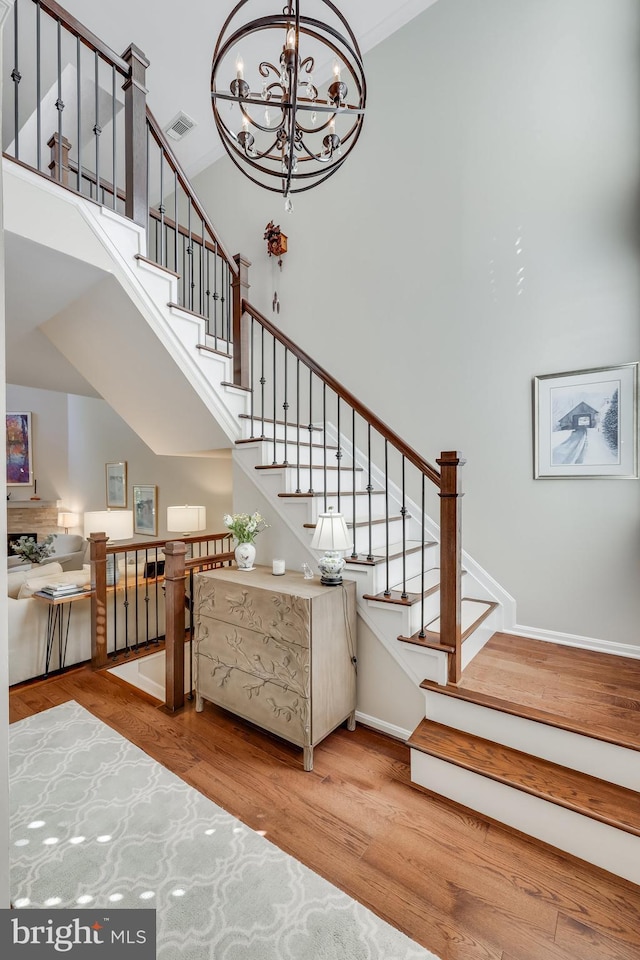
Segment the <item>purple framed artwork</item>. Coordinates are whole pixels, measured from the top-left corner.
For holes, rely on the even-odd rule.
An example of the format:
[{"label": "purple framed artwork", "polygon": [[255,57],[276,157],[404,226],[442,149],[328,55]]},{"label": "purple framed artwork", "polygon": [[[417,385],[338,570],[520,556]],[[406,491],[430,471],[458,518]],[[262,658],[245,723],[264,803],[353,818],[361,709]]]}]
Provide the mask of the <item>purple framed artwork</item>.
[{"label": "purple framed artwork", "polygon": [[6,481],[8,486],[33,485],[33,458],[31,428],[31,412],[11,412],[6,414]]}]

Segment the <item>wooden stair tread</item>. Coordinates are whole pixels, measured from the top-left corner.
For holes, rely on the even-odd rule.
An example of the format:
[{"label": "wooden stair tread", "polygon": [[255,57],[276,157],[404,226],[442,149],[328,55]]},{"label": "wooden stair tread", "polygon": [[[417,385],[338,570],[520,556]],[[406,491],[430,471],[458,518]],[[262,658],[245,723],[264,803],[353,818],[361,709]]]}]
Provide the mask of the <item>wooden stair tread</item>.
[{"label": "wooden stair tread", "polygon": [[178,279],[181,279],[181,275],[166,266],[159,264],[154,260],[147,257],[141,254],[135,254],[134,259],[141,261],[158,269]]},{"label": "wooden stair tread", "polygon": [[640,836],[640,795],[631,790],[522,752],[429,720],[423,720],[408,740],[409,746],[424,753],[486,777],[624,831],[635,836]]},{"label": "wooden stair tread", "polygon": [[[289,439],[285,441],[284,438],[262,437],[241,438],[235,441],[235,444],[246,444],[259,442],[266,443],[271,445],[276,444],[289,447],[294,448],[308,448],[332,450],[338,451],[338,445],[317,443],[311,443],[308,441],[300,441]],[[305,466],[309,466],[307,463]]]},{"label": "wooden stair tread", "polygon": [[580,723],[559,713],[491,695],[464,685],[464,681],[459,686],[451,685],[439,685],[433,681],[425,680],[420,685],[423,689],[501,712],[506,714],[541,723],[570,732],[640,752],[640,741],[621,732],[617,733],[601,729],[599,725],[586,718],[585,723]]},{"label": "wooden stair tread", "polygon": [[[209,353],[223,357],[229,360],[232,356],[232,354],[219,349],[214,348],[207,345],[198,343],[196,346],[196,349]],[[226,384],[226,383],[222,385],[233,386],[237,386],[234,384]]]},{"label": "wooden stair tread", "polygon": [[[310,470],[325,471],[340,471],[344,473],[363,472],[363,468],[359,467],[354,468],[350,466],[327,465],[321,464],[314,465],[291,463],[260,464],[255,466],[255,470],[268,470],[285,469],[302,470],[306,471]],[[352,492],[349,491],[345,496]]]},{"label": "wooden stair tread", "polygon": [[[462,628],[461,641],[466,640],[477,628],[499,605],[498,602],[468,597],[462,597]],[[425,625],[425,632],[429,639],[439,638],[439,622],[440,618],[439,616]],[[481,613],[476,617],[465,625],[465,621],[468,620],[468,615],[473,612],[473,608],[469,605],[476,605],[476,604],[484,607]],[[435,628],[437,623],[438,629]]]},{"label": "wooden stair tread", "polygon": [[[425,589],[422,593],[422,578],[420,574],[407,580],[406,598],[402,596],[402,585],[398,584],[392,587],[388,595],[383,592],[373,595],[365,595],[366,599],[395,604],[406,605],[411,605],[417,602],[424,596],[425,598],[437,592],[440,586],[439,568],[435,567],[427,569],[426,574],[437,572],[437,583],[433,576],[429,578],[425,576]],[[436,541],[427,541],[424,547],[436,545]],[[466,574],[467,570],[462,570],[462,577]],[[412,638],[399,638],[403,640]]]},{"label": "wooden stair tread", "polygon": [[[370,520],[362,520],[356,521],[355,526],[356,528],[369,526],[369,524],[374,525],[380,525],[386,523],[386,517],[375,519]],[[400,514],[388,517],[390,523],[394,521],[402,521],[402,517]],[[302,528],[315,530],[316,524],[314,523],[304,523]],[[353,522],[350,520],[346,520],[347,527],[350,528],[354,526]]]},{"label": "wooden stair tread", "polygon": [[[309,432],[309,424],[298,423],[294,421],[286,421],[279,419],[274,420],[271,418],[247,414],[239,414],[239,419],[250,420],[257,424],[274,424],[294,428],[298,427],[302,430]],[[323,428],[319,425],[311,424],[311,431],[319,432],[323,432]],[[263,437],[255,437],[254,439],[266,439]],[[272,443],[274,438],[265,438],[270,439]]]},{"label": "wooden stair tread", "polygon": [[495,697],[501,701],[512,702],[518,710],[537,710],[554,714],[560,718],[560,725],[593,738],[639,750],[640,746],[640,659],[632,658],[497,631],[465,669],[459,688]]},{"label": "wooden stair tread", "polygon": [[[400,558],[404,555],[409,555],[417,553],[421,551],[422,545],[421,541],[406,540],[404,551],[401,543],[389,545],[389,554],[388,559],[392,560]],[[384,550],[384,555],[380,555],[380,551],[384,548],[377,548],[372,554],[372,560],[365,554],[360,554],[356,557],[349,556],[345,556],[346,563],[363,564],[374,566],[387,562],[386,547]],[[433,545],[432,541],[425,542],[425,547]],[[370,595],[365,595],[365,599],[377,599]]]},{"label": "wooden stair tread", "polygon": [[[361,491],[346,491],[320,491],[310,491],[287,493],[278,493],[277,496],[281,498],[321,497],[340,497],[346,500],[351,500],[354,495],[359,497],[364,496],[368,496],[369,492],[365,490]],[[373,490],[370,495],[384,495],[385,490]]]}]

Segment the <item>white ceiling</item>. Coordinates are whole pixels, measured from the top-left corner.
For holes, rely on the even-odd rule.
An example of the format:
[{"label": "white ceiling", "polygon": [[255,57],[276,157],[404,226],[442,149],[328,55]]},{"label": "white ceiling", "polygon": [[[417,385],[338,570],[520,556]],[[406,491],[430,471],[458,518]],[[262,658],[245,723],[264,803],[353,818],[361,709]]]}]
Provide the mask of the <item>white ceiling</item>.
[{"label": "white ceiling", "polygon": [[[147,73],[148,103],[163,129],[182,109],[198,123],[184,139],[175,145],[176,152],[188,174],[193,176],[223,154],[214,123],[210,95],[211,60],[216,40],[226,18],[235,5],[235,0],[141,0],[113,0],[99,5],[93,0],[61,0],[62,6],[120,55],[132,41],[145,53],[151,64]],[[353,30],[364,53],[433,4],[435,0],[343,0],[337,5]],[[283,0],[261,1],[260,12],[281,13]],[[310,6],[318,10],[318,0],[301,0],[301,13],[310,12]],[[253,11],[251,2],[246,9]]]}]

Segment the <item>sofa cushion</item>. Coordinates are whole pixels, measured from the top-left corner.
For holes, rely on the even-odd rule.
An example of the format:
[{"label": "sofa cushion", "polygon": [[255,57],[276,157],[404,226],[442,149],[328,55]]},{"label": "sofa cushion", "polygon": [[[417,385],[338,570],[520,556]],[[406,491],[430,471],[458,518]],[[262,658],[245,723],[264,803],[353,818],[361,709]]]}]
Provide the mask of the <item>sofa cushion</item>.
[{"label": "sofa cushion", "polygon": [[81,551],[84,552],[86,544],[84,539],[81,535],[71,534],[55,534],[53,541],[53,555],[58,554],[67,554]]},{"label": "sofa cushion", "polygon": [[39,565],[25,565],[25,570],[16,570],[7,574],[7,583],[8,587],[7,592],[9,598],[17,599],[21,587],[26,580],[38,577],[58,575],[62,573],[62,568],[60,564],[55,562]]},{"label": "sofa cushion", "polygon": [[90,583],[90,571],[78,570],[73,570],[56,573],[52,571],[52,575],[34,577],[25,579],[19,589],[18,596],[19,600],[28,598],[45,587],[51,584],[76,584],[79,586],[88,586]]}]

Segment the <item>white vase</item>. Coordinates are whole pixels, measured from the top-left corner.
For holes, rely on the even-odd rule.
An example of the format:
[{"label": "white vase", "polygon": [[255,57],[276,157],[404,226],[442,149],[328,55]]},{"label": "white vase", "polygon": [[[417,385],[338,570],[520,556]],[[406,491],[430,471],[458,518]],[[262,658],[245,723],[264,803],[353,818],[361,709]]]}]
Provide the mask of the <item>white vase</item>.
[{"label": "white vase", "polygon": [[239,543],[235,550],[235,557],[238,569],[245,570],[251,570],[254,568],[254,564],[256,549],[253,543],[248,542]]}]

